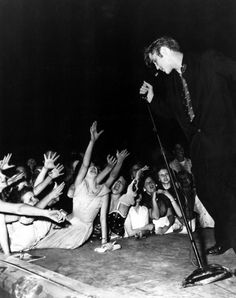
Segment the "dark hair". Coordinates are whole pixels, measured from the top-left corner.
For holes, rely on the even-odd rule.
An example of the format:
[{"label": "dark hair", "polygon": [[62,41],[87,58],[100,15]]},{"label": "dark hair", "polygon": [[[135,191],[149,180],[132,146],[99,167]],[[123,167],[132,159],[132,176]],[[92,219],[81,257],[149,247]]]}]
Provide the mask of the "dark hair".
[{"label": "dark hair", "polygon": [[21,199],[23,195],[24,195],[29,192],[33,192],[33,188],[29,186],[25,186],[17,193],[19,194],[19,198]]},{"label": "dark hair", "polygon": [[143,190],[145,183],[146,180],[149,176],[156,184],[157,182],[157,178],[156,180],[155,172],[150,170],[146,172],[145,172],[143,176],[141,178],[139,184],[139,188],[142,193],[143,191]]},{"label": "dark hair", "polygon": [[152,64],[152,60],[151,60],[149,55],[152,54],[156,53],[158,56],[162,57],[162,54],[161,56],[160,51],[161,47],[165,46],[174,51],[180,51],[180,47],[177,41],[171,37],[165,36],[164,37],[158,38],[147,47],[145,48],[144,53],[144,59],[145,63],[147,66],[151,66]]}]

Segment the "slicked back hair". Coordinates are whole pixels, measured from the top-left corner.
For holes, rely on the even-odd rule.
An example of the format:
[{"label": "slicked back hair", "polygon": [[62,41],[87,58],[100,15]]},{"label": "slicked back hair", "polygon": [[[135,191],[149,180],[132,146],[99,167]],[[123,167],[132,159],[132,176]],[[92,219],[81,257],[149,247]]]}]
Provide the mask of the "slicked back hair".
[{"label": "slicked back hair", "polygon": [[152,60],[151,60],[149,55],[151,54],[152,56],[155,52],[158,56],[162,57],[162,55],[160,53],[160,48],[164,46],[174,51],[180,51],[180,47],[177,41],[171,37],[165,36],[160,38],[159,38],[154,41],[148,46],[144,49],[144,59],[145,63],[147,66],[151,66],[152,64]]}]

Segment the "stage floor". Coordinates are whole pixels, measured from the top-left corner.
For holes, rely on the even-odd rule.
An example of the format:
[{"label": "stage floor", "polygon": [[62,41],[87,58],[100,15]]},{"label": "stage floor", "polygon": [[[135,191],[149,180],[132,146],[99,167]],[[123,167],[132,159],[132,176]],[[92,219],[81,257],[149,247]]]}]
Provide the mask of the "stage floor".
[{"label": "stage floor", "polygon": [[[121,297],[231,297],[236,297],[236,277],[217,282],[213,284],[183,288],[181,286],[183,280],[196,269],[195,265],[196,261],[187,235],[175,234],[169,234],[162,236],[152,236],[142,239],[137,240],[133,238],[116,240],[121,244],[122,249],[115,251],[102,254],[94,252],[94,248],[98,246],[100,242],[96,240],[90,241],[83,246],[75,250],[47,249],[31,251],[34,254],[46,255],[46,259],[33,262],[43,267],[71,278],[90,286],[96,287],[98,295],[100,289],[110,292],[112,297],[117,295]],[[210,264],[214,263],[222,265],[234,270],[236,269],[236,256],[231,248],[224,254],[220,256],[208,257],[207,262]],[[204,229],[201,234],[205,241],[207,248],[214,244],[213,229]],[[196,240],[200,252],[200,242],[198,237]]]},{"label": "stage floor", "polygon": [[[34,262],[34,264],[53,271],[70,278],[83,283],[83,295],[90,297],[104,297],[104,293],[110,293],[110,297],[189,297],[193,298],[198,297],[236,297],[236,277],[234,276],[228,279],[211,284],[204,285],[185,288],[181,287],[182,281],[191,273],[196,269],[195,265],[196,261],[187,235],[175,234],[169,234],[162,236],[151,236],[147,238],[137,240],[133,238],[116,240],[121,244],[122,249],[115,251],[102,254],[94,252],[94,248],[98,246],[100,242],[96,240],[90,241],[81,247],[75,250],[49,249],[36,250],[29,252],[35,255],[45,255],[46,258]],[[236,256],[231,248],[224,254],[220,256],[208,257],[207,262],[210,264],[219,264],[234,270],[236,269]],[[207,247],[211,246],[214,242],[212,229],[205,229],[202,233]],[[96,290],[96,294],[90,294],[90,287]],[[196,239],[197,244],[200,250],[200,240]]]}]

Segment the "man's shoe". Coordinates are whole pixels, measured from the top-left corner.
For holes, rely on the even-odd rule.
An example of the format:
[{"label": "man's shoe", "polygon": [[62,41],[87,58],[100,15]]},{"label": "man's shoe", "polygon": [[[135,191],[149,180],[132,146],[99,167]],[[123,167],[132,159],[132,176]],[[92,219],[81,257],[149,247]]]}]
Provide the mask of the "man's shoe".
[{"label": "man's shoe", "polygon": [[206,250],[206,254],[211,255],[220,255],[226,252],[229,248],[230,247],[226,247],[219,245],[214,245],[214,246],[209,248],[209,249]]}]

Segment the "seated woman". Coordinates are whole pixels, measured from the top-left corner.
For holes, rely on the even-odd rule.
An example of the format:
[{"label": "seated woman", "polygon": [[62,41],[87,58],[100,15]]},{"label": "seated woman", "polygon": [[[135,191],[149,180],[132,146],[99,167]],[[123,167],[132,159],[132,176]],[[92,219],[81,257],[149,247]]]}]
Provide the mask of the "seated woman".
[{"label": "seated woman", "polygon": [[[117,150],[116,154],[116,158],[112,157],[108,154],[107,161],[107,165],[104,169],[100,174],[101,180],[105,180],[104,179],[109,172],[111,172],[110,173],[109,177],[104,181],[105,185],[112,191],[110,192],[109,213],[110,213],[115,209],[118,203],[120,197],[123,192],[124,192],[125,188],[126,182],[123,176],[120,176],[118,180],[116,180],[123,164],[125,159],[129,156],[129,152],[125,149],[120,152]],[[98,219],[99,213],[94,222],[94,226],[93,237],[101,237],[101,227],[99,223],[98,224]],[[109,232],[110,230],[110,225],[109,227]]]},{"label": "seated woman", "polygon": [[[26,217],[24,216],[19,218],[8,215],[4,217],[7,223],[8,235],[9,233],[10,248],[11,252],[26,250],[30,249],[32,247],[42,239],[48,232],[53,222],[47,220],[37,219],[30,217]],[[58,201],[64,187],[64,183],[62,183],[56,187],[45,197],[39,201],[35,196],[31,187],[26,187],[22,189],[19,195],[22,203],[44,209],[48,206],[52,206],[56,201]]]},{"label": "seated woman", "polygon": [[107,224],[106,220],[108,205],[108,195],[110,191],[104,184],[98,184],[98,170],[94,165],[90,163],[93,149],[95,143],[103,131],[97,132],[97,122],[94,122],[90,129],[91,138],[85,153],[81,167],[76,178],[71,192],[73,195],[73,210],[71,214],[67,216],[67,220],[72,224],[68,227],[60,230],[50,230],[49,234],[34,247],[39,248],[58,248],[73,249],[80,246],[87,241],[91,234],[93,229],[93,221],[100,210],[100,217],[102,233],[102,245],[107,245]]},{"label": "seated woman", "polygon": [[[174,199],[169,192],[161,189],[157,189],[157,185],[153,176],[149,173],[144,179],[143,184],[143,194],[142,192],[143,199],[143,203],[149,210],[149,215],[155,226],[155,234],[164,234],[168,232],[172,232],[173,228],[172,226],[175,222],[175,213],[181,217],[181,213],[179,208],[177,204]],[[158,172],[159,178],[162,178],[167,174],[160,171]]]},{"label": "seated woman", "polygon": [[0,243],[4,254],[9,255],[11,254],[9,242],[8,232],[7,227],[5,213],[10,214],[22,215],[29,216],[46,217],[56,222],[59,222],[63,220],[63,216],[60,211],[56,210],[51,210],[43,209],[31,206],[26,204],[20,203],[10,203],[4,202],[0,200]]},{"label": "seated woman", "polygon": [[148,209],[147,207],[142,205],[142,197],[140,193],[135,200],[135,205],[131,207],[130,208],[124,224],[125,232],[124,238],[125,237],[130,237],[134,236],[137,238],[141,238],[146,235],[150,233],[153,230],[154,226],[152,223],[149,223],[149,216]]},{"label": "seated woman", "polygon": [[[176,216],[175,220],[175,224],[173,227],[173,229],[177,230],[181,233],[187,233],[186,227],[185,227],[180,208],[177,202],[175,197],[176,195],[174,190],[171,184],[170,177],[168,171],[165,167],[163,167],[158,171],[158,175],[160,183],[158,191],[158,193],[163,195],[167,197],[171,202]],[[189,202],[186,195],[186,194],[183,190],[183,188],[180,192],[177,184],[176,190],[177,189],[179,197],[180,200],[187,219],[188,219],[189,224],[192,231],[195,231],[196,226],[195,219],[193,213],[193,205],[190,200]]]},{"label": "seated woman", "polygon": [[146,165],[145,167],[139,169],[136,173],[135,179],[131,182],[127,189],[126,193],[122,195],[124,191],[126,182],[123,176],[122,176],[113,184],[111,193],[110,204],[110,208],[108,218],[108,222],[109,228],[112,234],[112,237],[120,236],[124,236],[124,223],[128,213],[130,206],[135,205],[135,198],[137,195],[138,185],[140,177],[143,171],[147,169]]},{"label": "seated woman", "polygon": [[134,179],[128,187],[127,191],[126,193],[122,195],[122,193],[125,187],[125,183],[126,183],[123,177],[121,176],[114,184],[112,188],[111,200],[110,209],[108,217],[108,223],[109,229],[112,234],[112,238],[116,236],[124,236],[124,223],[129,210],[130,206],[134,205],[135,201],[136,194],[133,190]]}]

